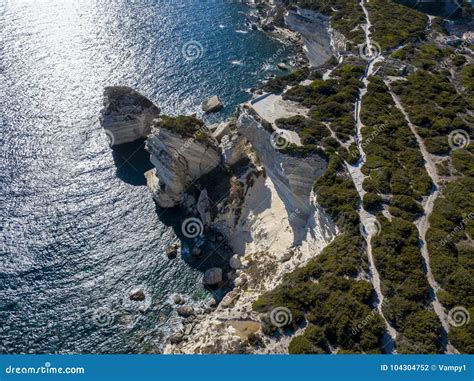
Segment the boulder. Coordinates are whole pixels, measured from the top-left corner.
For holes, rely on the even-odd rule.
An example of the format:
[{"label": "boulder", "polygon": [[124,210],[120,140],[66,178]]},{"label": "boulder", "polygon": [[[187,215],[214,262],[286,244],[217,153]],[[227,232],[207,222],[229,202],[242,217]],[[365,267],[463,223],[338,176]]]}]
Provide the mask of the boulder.
[{"label": "boulder", "polygon": [[270,23],[265,23],[261,25],[262,30],[266,32],[270,32],[275,30],[275,27],[273,23],[269,22]]},{"label": "boulder", "polygon": [[224,165],[229,166],[233,165],[246,156],[246,148],[247,140],[241,135],[226,135],[222,138],[221,142],[223,161]]},{"label": "boulder", "polygon": [[171,244],[166,250],[166,254],[169,260],[170,259],[175,259],[177,256],[179,248],[179,245],[175,244]]},{"label": "boulder", "polygon": [[238,255],[233,255],[235,256],[232,256],[229,262],[230,267],[233,269],[238,269],[242,266],[240,258]]},{"label": "boulder", "polygon": [[186,305],[180,306],[177,310],[178,315],[184,318],[187,318],[194,315],[194,310],[192,306]]},{"label": "boulder", "polygon": [[245,275],[241,275],[236,279],[234,283],[236,287],[240,287],[244,286],[247,282],[247,277]]},{"label": "boulder", "polygon": [[195,246],[197,247],[193,247],[191,251],[191,255],[195,257],[197,257],[201,255],[202,253],[202,251],[199,247]]},{"label": "boulder", "polygon": [[212,134],[217,141],[218,139],[219,143],[223,137],[231,133],[231,129],[230,127],[231,123],[229,122],[223,122],[218,125],[218,126],[212,133]]},{"label": "boulder", "polygon": [[185,301],[183,297],[180,295],[176,295],[173,300],[175,304],[180,305],[184,305]]},{"label": "boulder", "polygon": [[208,269],[204,274],[203,281],[204,284],[210,286],[214,286],[222,282],[223,277],[223,273],[221,268],[219,268],[215,267],[215,268]]},{"label": "boulder", "polygon": [[184,337],[182,333],[176,333],[172,335],[169,338],[170,343],[175,345],[181,343]]},{"label": "boulder", "polygon": [[143,288],[139,288],[131,291],[129,296],[130,300],[135,301],[141,301],[145,300],[145,293]]},{"label": "boulder", "polygon": [[202,103],[202,110],[207,113],[220,111],[224,106],[222,102],[219,98],[218,96],[212,96],[212,97]]},{"label": "boulder", "polygon": [[101,112],[100,121],[102,126],[105,130],[111,146],[132,142],[136,140],[145,138],[150,134],[152,121],[160,115],[160,109],[148,99],[130,87],[119,86],[113,87],[106,87],[104,91],[104,106]]},{"label": "boulder", "polygon": [[278,63],[277,66],[280,70],[288,70],[288,68],[285,63]]}]

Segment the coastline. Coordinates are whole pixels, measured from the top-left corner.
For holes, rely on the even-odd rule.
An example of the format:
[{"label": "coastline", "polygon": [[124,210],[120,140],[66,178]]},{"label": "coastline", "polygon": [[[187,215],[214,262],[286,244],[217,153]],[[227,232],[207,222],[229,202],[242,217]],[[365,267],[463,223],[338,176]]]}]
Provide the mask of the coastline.
[{"label": "coastline", "polygon": [[[256,180],[255,184],[246,190],[246,194],[239,211],[241,223],[235,226],[238,230],[227,236],[230,245],[239,256],[241,265],[232,276],[235,285],[217,305],[212,300],[210,305],[194,305],[195,317],[192,322],[185,321],[171,336],[171,343],[166,346],[164,352],[169,354],[188,353],[240,353],[242,341],[248,340],[250,336],[262,328],[261,314],[253,311],[252,304],[263,293],[272,289],[278,285],[284,275],[304,265],[311,259],[318,255],[338,234],[338,230],[330,218],[319,205],[313,191],[309,195],[309,204],[300,208],[306,209],[306,215],[301,218],[299,208],[291,205],[291,198],[282,197],[281,183],[278,177],[268,176],[271,166],[267,163],[259,168],[268,174]],[[252,100],[238,107],[241,116],[251,110],[252,117],[261,124],[270,123],[276,132],[275,119],[295,115],[305,115],[310,111],[295,103],[281,99],[281,95],[264,94],[263,96],[256,91]],[[322,65],[326,60],[314,61],[315,52],[322,46],[320,40],[305,38],[299,33],[287,27],[276,27],[271,31],[266,32],[269,37],[297,47],[295,70],[309,64],[314,67]],[[287,353],[288,345],[293,336],[286,336],[278,338],[265,337],[263,348],[252,353]],[[326,51],[333,52],[334,42],[328,18],[315,18],[321,21],[320,27],[324,29],[326,34],[323,39]],[[229,231],[229,220],[235,218],[235,211],[219,219],[210,224],[222,232]],[[257,147],[264,143],[256,138],[244,134],[251,146]],[[266,199],[271,200],[267,208],[256,213],[252,210],[266,203]],[[231,132],[231,137],[248,128],[241,125]],[[257,100],[266,100],[267,105],[261,106]],[[308,183],[311,190],[316,178]],[[265,133],[265,139],[270,143],[271,137]],[[265,154],[257,149],[258,155]],[[263,25],[265,19],[259,19]],[[318,15],[313,11],[311,16]],[[271,172],[278,171],[275,167]]]}]

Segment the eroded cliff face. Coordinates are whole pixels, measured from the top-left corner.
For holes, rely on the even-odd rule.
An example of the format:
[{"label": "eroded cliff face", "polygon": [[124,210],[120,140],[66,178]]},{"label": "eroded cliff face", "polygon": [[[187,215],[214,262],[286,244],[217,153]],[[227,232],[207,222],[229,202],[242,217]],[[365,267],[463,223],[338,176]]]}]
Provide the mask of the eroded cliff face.
[{"label": "eroded cliff face", "polygon": [[[166,128],[159,118],[151,121],[146,144],[154,169],[146,173],[148,187],[159,206],[165,208],[178,206],[182,208],[184,215],[198,218],[207,232],[211,231],[224,236],[234,255],[224,268],[223,281],[227,289],[231,289],[212,312],[207,308],[195,308],[196,319],[191,322],[184,320],[165,351],[169,353],[222,353],[238,351],[239,343],[252,332],[260,329],[261,316],[252,310],[252,304],[262,293],[275,287],[284,275],[302,265],[321,252],[337,233],[337,228],[319,205],[313,192],[314,183],[326,168],[327,161],[316,153],[305,157],[294,157],[279,150],[274,141],[275,131],[248,106],[240,108],[238,118],[221,123],[215,130],[204,127],[195,134],[186,136]],[[265,351],[277,353],[286,351],[288,342],[266,338]],[[123,119],[114,111],[116,120]]]},{"label": "eroded cliff face", "polygon": [[123,86],[116,86],[112,87],[106,87],[104,91],[104,107],[101,112],[100,121],[109,139],[111,146],[132,142],[136,140],[146,138],[151,131],[152,121],[160,115],[160,109],[144,96],[131,88]]},{"label": "eroded cliff face", "polygon": [[[337,233],[336,227],[318,204],[312,189],[317,178],[322,174],[327,164],[324,158],[314,155],[304,158],[291,157],[275,148],[271,132],[263,127],[258,117],[244,110],[227,135],[223,136],[217,148],[221,155],[220,165],[196,181],[197,194],[187,190],[196,200],[198,214],[203,224],[224,234],[241,264],[228,275],[233,288],[219,304],[216,310],[208,314],[196,308],[197,319],[191,324],[185,323],[178,331],[187,332],[179,343],[170,344],[165,351],[169,353],[237,353],[241,341],[253,330],[260,330],[260,315],[252,310],[252,304],[260,294],[275,287],[284,275],[307,262],[322,251]],[[286,340],[266,339],[265,351],[276,353],[286,352],[288,344]]]},{"label": "eroded cliff face", "polygon": [[184,193],[189,185],[194,181],[211,171],[219,165],[221,159],[216,147],[208,143],[201,143],[193,138],[186,138],[161,127],[159,119],[153,121],[152,130],[147,139],[146,144],[146,148],[150,153],[150,161],[156,168],[146,173],[148,185],[152,193],[154,198],[160,207],[166,208],[178,206],[183,202]]}]

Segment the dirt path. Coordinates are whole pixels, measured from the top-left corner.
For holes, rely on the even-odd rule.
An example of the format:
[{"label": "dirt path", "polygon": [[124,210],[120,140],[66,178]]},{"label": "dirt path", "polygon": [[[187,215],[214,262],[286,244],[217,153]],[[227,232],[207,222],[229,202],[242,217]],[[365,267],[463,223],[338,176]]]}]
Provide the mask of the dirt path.
[{"label": "dirt path", "polygon": [[[370,29],[371,25],[368,12],[365,6],[364,0],[361,0],[360,5],[364,12],[366,19],[366,23],[363,27],[365,33],[367,50],[369,55],[366,69],[361,79],[364,85],[363,89],[360,89],[359,96],[356,102],[354,111],[356,128],[356,135],[355,140],[360,153],[360,160],[354,165],[346,164],[354,183],[361,201],[366,193],[362,186],[365,177],[361,170],[366,161],[366,155],[363,149],[362,142],[362,131],[363,125],[360,117],[362,100],[367,91],[369,83],[368,77],[373,74],[375,64],[384,59],[383,56],[372,55],[372,44],[370,36]],[[367,211],[360,204],[359,209],[359,216],[367,244],[367,249],[372,283],[377,295],[377,308],[379,313],[386,323],[388,333],[390,337],[386,339],[384,345],[388,352],[393,352],[393,342],[397,335],[397,331],[389,324],[383,313],[382,307],[384,302],[384,297],[381,291],[381,284],[380,277],[375,262],[372,251],[371,241],[374,236],[379,233],[379,224],[375,216]]]},{"label": "dirt path", "polygon": [[430,259],[426,241],[426,234],[430,226],[429,219],[432,213],[435,202],[440,193],[439,188],[439,177],[437,172],[436,163],[432,155],[427,150],[423,140],[419,135],[415,126],[411,122],[408,114],[405,110],[398,96],[392,91],[389,80],[385,82],[397,108],[401,111],[409,127],[416,139],[424,160],[426,170],[434,185],[431,193],[423,199],[422,204],[424,212],[422,216],[414,222],[419,232],[421,253],[424,261],[424,270],[431,289],[430,292],[433,309],[438,316],[446,333],[442,334],[443,344],[445,348],[447,353],[457,353],[457,351],[449,342],[447,337],[450,327],[445,309],[439,301],[436,292],[440,287],[433,276],[430,265]]}]

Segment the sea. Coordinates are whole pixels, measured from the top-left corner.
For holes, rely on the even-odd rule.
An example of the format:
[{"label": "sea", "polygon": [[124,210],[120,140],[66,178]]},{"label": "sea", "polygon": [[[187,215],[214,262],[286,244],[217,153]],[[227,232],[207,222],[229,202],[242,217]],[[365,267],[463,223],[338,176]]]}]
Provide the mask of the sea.
[{"label": "sea", "polygon": [[[203,268],[189,259],[188,243],[184,240],[178,258],[169,261],[165,252],[168,245],[181,242],[180,225],[182,217],[178,211],[158,209],[146,187],[143,172],[151,168],[141,141],[118,153],[110,148],[99,122],[104,86],[129,85],[149,98],[167,115],[192,114],[202,115],[200,103],[208,97],[218,94],[226,108],[205,121],[216,122],[234,114],[237,105],[250,99],[249,89],[262,83],[269,75],[279,73],[275,65],[293,54],[285,45],[250,27],[247,16],[256,10],[240,2],[209,0],[130,1],[38,0],[0,0],[0,188],[0,353],[161,353],[169,335],[179,324],[172,298],[178,293],[194,306],[206,302],[212,294],[202,286]],[[138,288],[145,289],[145,301],[131,302],[129,292]]]}]

